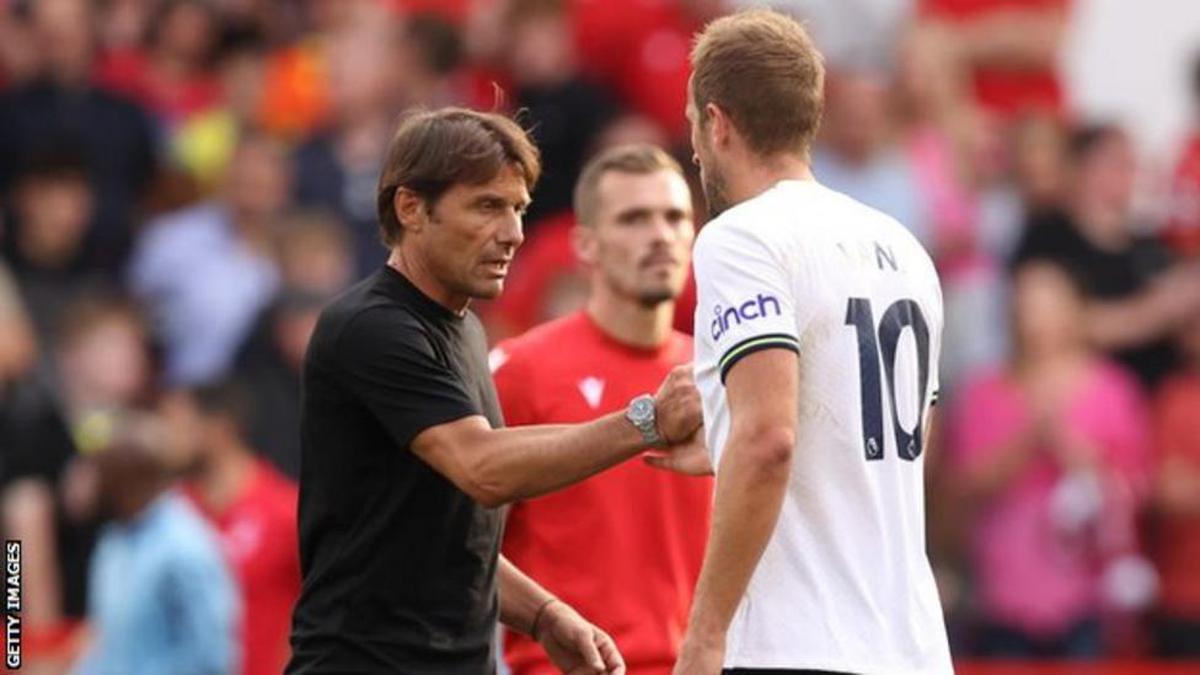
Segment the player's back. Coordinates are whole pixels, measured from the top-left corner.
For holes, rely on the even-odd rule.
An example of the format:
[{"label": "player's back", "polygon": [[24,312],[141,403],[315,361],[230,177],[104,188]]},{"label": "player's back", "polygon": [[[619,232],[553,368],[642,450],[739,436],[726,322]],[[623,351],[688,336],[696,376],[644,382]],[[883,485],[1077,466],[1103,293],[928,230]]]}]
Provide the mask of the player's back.
[{"label": "player's back", "polygon": [[778,524],[728,634],[726,665],[742,667],[809,668],[868,673],[950,672],[950,663],[941,609],[925,552],[922,427],[936,394],[942,315],[941,296],[932,262],[913,236],[895,220],[813,182],[786,181],[726,212],[703,231],[695,251],[700,298],[697,310],[697,379],[703,395],[709,446],[719,457],[730,430],[723,380],[738,358],[766,344],[792,348],[799,352],[799,417],[790,481]]}]

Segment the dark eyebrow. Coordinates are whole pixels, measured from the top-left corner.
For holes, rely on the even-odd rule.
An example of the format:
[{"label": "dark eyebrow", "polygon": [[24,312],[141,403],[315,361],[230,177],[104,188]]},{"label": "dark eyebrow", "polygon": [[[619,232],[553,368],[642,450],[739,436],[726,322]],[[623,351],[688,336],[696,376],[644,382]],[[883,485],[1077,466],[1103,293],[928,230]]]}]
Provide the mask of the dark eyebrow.
[{"label": "dark eyebrow", "polygon": [[628,220],[639,217],[644,217],[652,213],[654,209],[650,207],[640,206],[635,206],[621,211],[616,215],[616,219],[620,221]]}]

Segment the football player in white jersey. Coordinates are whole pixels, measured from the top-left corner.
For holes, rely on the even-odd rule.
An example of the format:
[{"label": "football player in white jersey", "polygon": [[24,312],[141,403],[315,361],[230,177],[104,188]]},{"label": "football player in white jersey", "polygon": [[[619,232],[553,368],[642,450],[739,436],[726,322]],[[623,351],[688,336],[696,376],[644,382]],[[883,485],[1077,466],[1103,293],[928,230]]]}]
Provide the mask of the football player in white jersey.
[{"label": "football player in white jersey", "polygon": [[[900,222],[816,183],[809,167],[809,146],[821,120],[823,61],[800,24],[780,14],[759,10],[732,15],[710,23],[695,43],[687,113],[704,189],[714,219],[701,232],[694,250],[698,297],[695,321],[695,372],[703,403],[708,448],[717,477],[712,532],[676,674],[820,671],[879,674],[952,673],[942,612],[925,550],[923,470],[928,423],[937,392],[937,372],[943,316],[939,283],[930,257]],[[647,461],[679,470],[688,458],[674,456]]]}]

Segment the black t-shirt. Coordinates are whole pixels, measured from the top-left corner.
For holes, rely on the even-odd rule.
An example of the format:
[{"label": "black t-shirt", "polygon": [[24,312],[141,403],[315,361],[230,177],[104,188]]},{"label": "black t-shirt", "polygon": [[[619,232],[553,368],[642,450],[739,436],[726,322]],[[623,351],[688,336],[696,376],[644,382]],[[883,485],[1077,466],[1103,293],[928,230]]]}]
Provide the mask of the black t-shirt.
[{"label": "black t-shirt", "polygon": [[495,671],[493,641],[498,612],[496,577],[503,511],[482,507],[411,452],[410,443],[422,430],[470,415],[484,415],[495,429],[503,423],[487,364],[484,330],[472,313],[460,317],[424,295],[398,272],[386,267],[346,292],[323,312],[309,346],[304,372],[299,515],[302,590],[294,613],[290,673],[352,673],[369,672],[476,675]]},{"label": "black t-shirt", "polygon": [[[1031,219],[1013,260],[1016,264],[1033,259],[1046,259],[1064,265],[1080,280],[1088,297],[1101,300],[1119,300],[1128,298],[1144,290],[1154,278],[1169,268],[1172,259],[1166,249],[1154,239],[1147,237],[1134,237],[1126,247],[1118,250],[1108,250],[1098,247],[1081,235],[1069,217],[1061,213],[1048,213]],[[1117,352],[1113,356],[1135,372],[1146,386],[1152,387],[1176,365],[1176,355],[1170,339],[1165,336],[1147,344]]]}]

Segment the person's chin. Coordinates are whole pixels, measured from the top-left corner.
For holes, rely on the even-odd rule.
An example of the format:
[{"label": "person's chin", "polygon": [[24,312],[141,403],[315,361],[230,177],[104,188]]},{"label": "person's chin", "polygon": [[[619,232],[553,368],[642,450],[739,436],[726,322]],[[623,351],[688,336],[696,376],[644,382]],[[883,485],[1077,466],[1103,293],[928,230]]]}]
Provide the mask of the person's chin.
[{"label": "person's chin", "polygon": [[638,295],[638,299],[643,306],[650,307],[654,307],[663,303],[676,300],[680,294],[681,289],[665,286],[653,287],[643,288]]},{"label": "person's chin", "polygon": [[476,287],[474,297],[481,300],[493,300],[499,297],[503,293],[505,278],[492,279],[479,283]]}]

